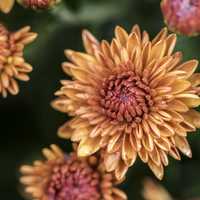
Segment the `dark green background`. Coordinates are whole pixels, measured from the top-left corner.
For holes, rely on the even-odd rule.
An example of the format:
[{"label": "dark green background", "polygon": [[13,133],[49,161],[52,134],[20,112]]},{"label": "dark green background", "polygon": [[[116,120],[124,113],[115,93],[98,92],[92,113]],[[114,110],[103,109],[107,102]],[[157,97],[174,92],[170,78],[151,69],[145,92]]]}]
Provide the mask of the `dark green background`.
[{"label": "dark green background", "polygon": [[[0,14],[0,20],[11,30],[16,30],[21,27],[27,25],[31,25],[33,31],[40,35],[35,42],[26,48],[25,55],[26,59],[34,66],[34,70],[31,74],[31,80],[27,83],[20,83],[21,90],[19,96],[10,96],[6,99],[0,98],[0,135],[1,139],[0,152],[0,199],[5,200],[19,200],[23,199],[20,194],[21,189],[18,180],[18,168],[23,163],[28,163],[39,157],[41,148],[53,143],[57,143],[67,150],[70,150],[70,143],[61,140],[57,138],[56,133],[57,128],[67,119],[64,114],[54,111],[50,106],[50,101],[54,99],[53,93],[60,87],[59,79],[66,78],[59,65],[66,60],[63,53],[64,49],[70,48],[76,50],[82,50],[81,35],[81,30],[86,27],[95,34],[98,39],[111,39],[113,35],[113,30],[116,25],[120,25],[130,30],[133,24],[137,23],[144,29],[146,29],[153,37],[164,25],[160,9],[159,0],[68,0],[64,1],[54,9],[48,11],[38,12],[27,10],[16,4],[12,12],[8,15]],[[193,151],[193,159],[188,159],[184,157],[182,162],[175,161],[170,158],[170,165],[166,169],[165,177],[162,182],[177,199],[186,199],[190,197],[200,196],[200,138],[199,133],[195,134],[191,134],[189,138]],[[142,187],[142,181],[144,177],[149,176],[154,177],[147,166],[139,161],[129,171],[126,182],[122,186],[131,200],[137,200],[142,198],[140,194]],[[177,49],[183,51],[186,59],[195,58],[200,59],[200,37],[192,38],[178,36],[178,40]]]}]

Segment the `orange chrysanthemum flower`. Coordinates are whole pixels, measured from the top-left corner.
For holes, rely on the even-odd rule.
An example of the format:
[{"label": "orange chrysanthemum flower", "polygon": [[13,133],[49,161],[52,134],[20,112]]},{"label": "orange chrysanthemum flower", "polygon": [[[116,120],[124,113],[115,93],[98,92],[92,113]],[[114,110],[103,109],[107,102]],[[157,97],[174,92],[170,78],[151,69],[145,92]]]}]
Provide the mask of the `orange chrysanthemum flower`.
[{"label": "orange chrysanthemum flower", "polygon": [[114,177],[111,173],[106,173],[101,166],[97,157],[91,156],[85,159],[79,159],[76,155],[76,153],[72,153],[68,155],[64,154],[60,148],[55,145],[51,145],[50,149],[47,148],[43,149],[43,153],[47,160],[45,161],[35,161],[33,166],[25,165],[21,167],[21,171],[23,175],[20,180],[26,187],[25,192],[32,194],[33,199],[42,200],[126,200],[127,198],[125,194],[120,190],[114,187],[116,181]]},{"label": "orange chrysanthemum flower", "polygon": [[24,81],[28,81],[30,77],[26,74],[32,71],[32,67],[30,64],[26,63],[23,57],[23,54],[24,46],[32,42],[37,37],[37,33],[30,32],[30,27],[28,26],[21,29],[15,32],[9,32],[4,26],[0,24],[0,92],[4,98],[5,97],[6,97],[8,92],[9,92],[14,95],[18,94],[19,90],[18,84],[16,80],[16,79]]},{"label": "orange chrysanthemum flower", "polygon": [[182,55],[180,51],[172,54],[176,41],[176,34],[167,35],[167,30],[165,27],[151,42],[146,31],[142,33],[137,25],[133,27],[130,34],[120,27],[115,28],[115,37],[110,44],[104,40],[100,43],[87,31],[83,31],[83,41],[87,53],[81,53],[70,50],[64,51],[71,62],[67,62],[63,64],[63,68],[66,73],[73,77],[74,80],[67,80],[61,81],[62,85],[61,89],[55,94],[59,97],[52,102],[53,108],[76,117],[65,123],[58,131],[59,136],[66,138],[79,143],[78,150],[78,156],[82,157],[90,155],[100,150],[103,156],[105,165],[108,171],[115,171],[116,177],[119,179],[123,178],[128,168],[135,163],[137,155],[147,164],[158,178],[162,180],[163,174],[163,166],[168,166],[168,154],[176,159],[180,160],[178,149],[187,156],[191,157],[191,151],[186,138],[188,132],[196,131],[196,127],[200,127],[200,114],[192,108],[200,105],[199,90],[198,86],[200,83],[200,73],[193,74],[198,64],[197,60],[192,60],[181,63]]}]

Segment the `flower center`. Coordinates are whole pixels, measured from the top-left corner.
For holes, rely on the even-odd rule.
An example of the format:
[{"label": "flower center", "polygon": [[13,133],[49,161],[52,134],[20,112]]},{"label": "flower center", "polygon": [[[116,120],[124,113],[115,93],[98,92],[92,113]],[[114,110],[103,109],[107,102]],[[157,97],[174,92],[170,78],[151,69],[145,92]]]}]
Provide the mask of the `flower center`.
[{"label": "flower center", "polygon": [[112,75],[103,81],[102,88],[100,92],[101,99],[100,104],[103,109],[103,111],[107,116],[113,120],[123,121],[128,122],[134,122],[132,121],[140,122],[144,115],[149,112],[151,106],[153,106],[153,101],[151,95],[151,90],[140,78],[140,77],[135,75],[133,71],[129,71],[116,75]]},{"label": "flower center", "polygon": [[57,164],[53,169],[52,175],[49,181],[48,188],[47,186],[47,191],[48,199],[51,200],[88,200],[92,199],[94,200],[98,200],[100,199],[99,188],[100,182],[100,178],[98,172],[94,171],[91,167],[86,164],[79,161],[72,161],[69,157],[65,162],[61,164]]}]

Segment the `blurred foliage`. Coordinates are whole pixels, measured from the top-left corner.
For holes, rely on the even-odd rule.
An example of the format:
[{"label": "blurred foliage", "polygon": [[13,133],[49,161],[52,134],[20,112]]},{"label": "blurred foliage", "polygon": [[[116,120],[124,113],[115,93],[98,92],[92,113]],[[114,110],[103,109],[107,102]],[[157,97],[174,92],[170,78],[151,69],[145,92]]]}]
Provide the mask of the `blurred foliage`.
[{"label": "blurred foliage", "polygon": [[[16,4],[12,12],[8,15],[0,14],[0,21],[4,23],[10,30],[15,30],[26,25],[31,25],[33,30],[39,34],[38,40],[26,49],[25,55],[27,60],[34,66],[34,70],[31,75],[31,79],[28,83],[20,84],[21,90],[19,96],[10,96],[6,99],[1,98],[0,103],[1,117],[1,140],[0,153],[1,163],[0,168],[1,172],[0,187],[1,199],[12,200],[19,200],[24,199],[19,195],[18,170],[20,164],[31,161],[39,157],[41,148],[52,143],[59,143],[66,151],[70,149],[70,143],[57,138],[56,133],[57,127],[67,119],[65,115],[55,111],[50,106],[50,101],[54,98],[53,93],[60,87],[59,80],[66,77],[62,71],[60,65],[65,59],[63,51],[67,48],[78,50],[82,50],[81,31],[85,28],[89,29],[100,39],[104,38],[110,40],[113,35],[113,30],[116,25],[120,25],[130,30],[134,23],[138,23],[142,28],[147,30],[153,37],[164,25],[160,9],[159,0],[71,0],[63,0],[62,3],[53,9],[45,11],[37,11],[27,10]],[[164,180],[162,182],[177,199],[184,199],[191,197],[200,196],[200,138],[199,134],[193,134],[189,137],[193,152],[193,159],[188,159],[184,157],[182,162],[175,161],[171,159],[169,167],[167,167]],[[129,170],[126,182],[121,186],[127,193],[130,199],[142,199],[141,194],[142,181],[145,176],[153,176],[149,169],[138,160],[134,167]],[[200,59],[200,37],[190,38],[179,36],[178,39],[177,50],[183,51],[186,59],[195,58]]]}]

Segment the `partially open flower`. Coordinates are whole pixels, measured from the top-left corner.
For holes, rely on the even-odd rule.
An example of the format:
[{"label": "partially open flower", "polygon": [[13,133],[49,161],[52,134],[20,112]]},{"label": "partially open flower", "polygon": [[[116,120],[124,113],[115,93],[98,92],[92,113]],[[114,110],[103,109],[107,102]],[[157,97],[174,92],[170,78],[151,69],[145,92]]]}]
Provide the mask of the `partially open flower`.
[{"label": "partially open flower", "polygon": [[0,0],[0,11],[2,11],[4,13],[9,13],[12,9],[14,5],[15,1],[16,0]]},{"label": "partially open flower", "polygon": [[55,5],[61,1],[62,0],[17,0],[18,2],[19,3],[25,7],[33,9],[47,9]]},{"label": "partially open flower", "polygon": [[190,60],[181,64],[182,56],[181,52],[172,53],[176,42],[176,34],[168,35],[165,27],[151,42],[146,31],[142,33],[137,25],[133,27],[130,34],[120,27],[115,28],[115,37],[110,44],[104,40],[100,43],[87,31],[83,31],[83,41],[87,53],[81,53],[70,50],[64,51],[71,62],[67,62],[63,64],[63,70],[74,79],[61,81],[63,87],[55,94],[59,97],[52,102],[52,106],[59,111],[75,116],[72,120],[65,123],[58,131],[59,136],[73,141],[79,143],[78,150],[78,156],[82,157],[90,155],[100,150],[103,156],[105,165],[108,171],[115,171],[115,175],[119,179],[123,178],[128,168],[133,165],[138,154],[143,162],[147,163],[156,176],[161,180],[163,176],[163,165],[168,166],[168,154],[178,160],[181,159],[178,149],[188,157],[192,156],[191,150],[186,138],[188,132],[196,131],[196,127],[200,127],[200,114],[192,108],[199,106],[200,104],[199,92],[200,74],[193,74],[198,64],[198,60]]},{"label": "partially open flower", "polygon": [[161,5],[162,12],[165,20],[170,30],[175,31],[182,34],[189,35],[196,35],[200,33],[200,0],[162,0]]},{"label": "partially open flower", "polygon": [[8,92],[9,92],[14,95],[18,94],[19,90],[19,87],[17,82],[16,79],[24,81],[28,81],[30,77],[26,74],[32,71],[32,66],[25,61],[23,57],[23,51],[25,46],[33,41],[34,41],[37,36],[37,34],[32,32],[30,32],[30,28],[31,27],[27,26],[15,32],[9,32],[1,23],[0,26],[0,92],[4,98],[5,97],[6,97]]},{"label": "partially open flower", "polygon": [[47,160],[43,161],[35,161],[33,166],[25,165],[21,167],[21,171],[23,175],[20,180],[26,186],[25,191],[31,194],[33,199],[42,200],[126,200],[127,198],[125,194],[120,190],[114,187],[116,181],[112,174],[106,173],[101,166],[97,157],[93,156],[83,159],[79,159],[76,155],[76,153],[64,154],[60,148],[55,145],[51,145],[50,149],[47,148],[43,149],[43,153]]}]

